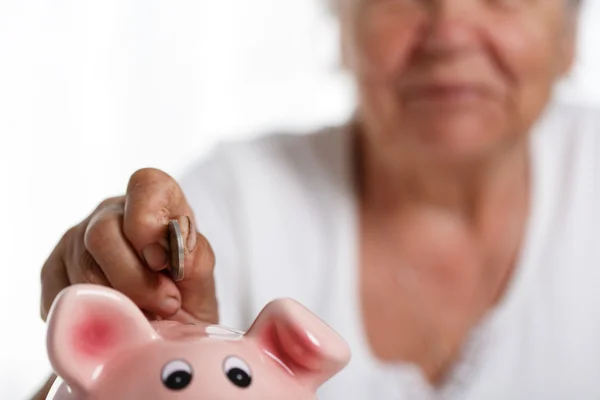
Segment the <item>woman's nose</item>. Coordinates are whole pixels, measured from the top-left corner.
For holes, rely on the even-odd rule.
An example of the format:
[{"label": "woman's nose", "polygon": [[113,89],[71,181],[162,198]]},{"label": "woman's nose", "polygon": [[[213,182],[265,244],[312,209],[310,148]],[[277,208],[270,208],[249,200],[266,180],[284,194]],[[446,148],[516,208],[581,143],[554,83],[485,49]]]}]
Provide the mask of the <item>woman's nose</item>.
[{"label": "woman's nose", "polygon": [[427,22],[424,27],[423,32],[423,50],[429,53],[441,54],[448,53],[453,53],[470,50],[477,46],[479,42],[478,26],[477,19],[476,10],[473,6],[473,2],[469,0],[433,0],[428,2],[427,6]]}]

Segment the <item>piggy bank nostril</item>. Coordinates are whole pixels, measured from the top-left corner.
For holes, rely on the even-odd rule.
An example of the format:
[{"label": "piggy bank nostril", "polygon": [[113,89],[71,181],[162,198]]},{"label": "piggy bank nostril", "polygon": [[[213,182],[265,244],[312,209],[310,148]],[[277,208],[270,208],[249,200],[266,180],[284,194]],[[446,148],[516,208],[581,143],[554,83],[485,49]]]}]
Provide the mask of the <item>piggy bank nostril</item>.
[{"label": "piggy bank nostril", "polygon": [[193,376],[193,372],[191,366],[186,362],[182,360],[176,360],[170,362],[163,368],[162,377],[163,384],[170,390],[181,390],[187,387],[190,383]]}]

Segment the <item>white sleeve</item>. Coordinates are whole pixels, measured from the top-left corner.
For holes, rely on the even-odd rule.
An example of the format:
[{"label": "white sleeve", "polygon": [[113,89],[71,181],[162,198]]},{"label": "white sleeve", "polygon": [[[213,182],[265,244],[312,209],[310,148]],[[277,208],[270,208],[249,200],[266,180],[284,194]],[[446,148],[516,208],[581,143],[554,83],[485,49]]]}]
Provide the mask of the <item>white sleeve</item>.
[{"label": "white sleeve", "polygon": [[233,170],[227,160],[227,151],[222,148],[217,148],[206,157],[189,168],[178,181],[195,215],[197,230],[206,237],[214,251],[216,256],[215,275],[217,298],[219,304],[220,324],[233,328],[244,330],[248,329],[250,322],[246,311],[247,280],[243,274],[248,271],[243,267],[243,260],[238,259],[240,240],[236,233],[240,219],[235,217],[237,212],[236,201],[236,178]]}]

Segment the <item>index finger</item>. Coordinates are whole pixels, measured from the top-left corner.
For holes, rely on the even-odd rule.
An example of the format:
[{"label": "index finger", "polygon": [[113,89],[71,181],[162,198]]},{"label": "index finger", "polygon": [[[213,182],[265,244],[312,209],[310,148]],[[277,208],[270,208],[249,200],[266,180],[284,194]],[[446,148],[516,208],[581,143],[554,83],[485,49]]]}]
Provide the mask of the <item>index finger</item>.
[{"label": "index finger", "polygon": [[[169,221],[174,218],[184,216],[191,226],[185,227],[190,236],[196,231],[192,226],[194,219],[193,213],[180,187],[172,177],[160,170],[149,168],[140,170],[133,174],[128,185],[125,203],[123,226],[125,236],[136,251],[143,259],[145,250],[152,248],[152,253],[156,254],[156,246],[160,245],[164,250],[168,249],[167,235]],[[192,237],[188,237],[188,242],[193,241]],[[165,252],[164,267],[167,263]]]}]

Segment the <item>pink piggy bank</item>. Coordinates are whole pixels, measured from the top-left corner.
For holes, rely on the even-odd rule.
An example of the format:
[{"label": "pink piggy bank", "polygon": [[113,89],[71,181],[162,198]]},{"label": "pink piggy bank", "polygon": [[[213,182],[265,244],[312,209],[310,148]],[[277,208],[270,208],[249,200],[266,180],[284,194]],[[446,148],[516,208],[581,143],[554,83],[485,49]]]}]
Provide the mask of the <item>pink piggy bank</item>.
[{"label": "pink piggy bank", "polygon": [[150,322],[130,299],[113,289],[94,285],[73,285],[63,290],[55,300],[49,315],[47,343],[49,360],[58,377],[47,398],[54,400],[114,400],[137,399],[152,400],[190,399],[199,400],[314,400],[319,387],[345,367],[350,360],[350,351],[345,341],[329,327],[297,302],[287,299],[280,299],[267,304],[246,333],[217,326],[200,324],[184,324],[166,321]]}]

